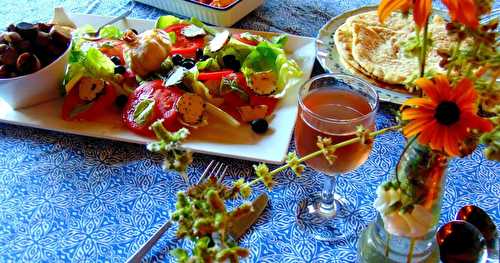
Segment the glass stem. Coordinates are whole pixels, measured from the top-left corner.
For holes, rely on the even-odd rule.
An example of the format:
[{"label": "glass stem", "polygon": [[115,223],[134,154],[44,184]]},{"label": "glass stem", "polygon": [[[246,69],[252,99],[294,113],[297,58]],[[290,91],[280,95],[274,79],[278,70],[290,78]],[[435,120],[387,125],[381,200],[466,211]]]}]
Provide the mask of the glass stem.
[{"label": "glass stem", "polygon": [[337,176],[335,175],[324,175],[324,186],[321,195],[321,199],[320,210],[322,214],[329,216],[335,216],[336,214],[335,194],[336,180]]}]

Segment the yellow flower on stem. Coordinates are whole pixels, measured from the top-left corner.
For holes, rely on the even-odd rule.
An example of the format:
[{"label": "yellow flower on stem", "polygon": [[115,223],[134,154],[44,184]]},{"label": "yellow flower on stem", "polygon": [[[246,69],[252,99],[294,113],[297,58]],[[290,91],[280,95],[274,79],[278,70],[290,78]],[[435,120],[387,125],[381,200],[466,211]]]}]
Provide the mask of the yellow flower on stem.
[{"label": "yellow flower on stem", "polygon": [[460,151],[459,147],[460,143],[470,136],[471,130],[476,129],[485,132],[492,130],[493,126],[491,122],[476,115],[477,109],[476,103],[477,95],[472,82],[466,78],[459,81],[457,85],[453,89],[445,75],[438,75],[432,80],[425,78],[421,78],[416,81],[417,86],[421,88],[426,97],[422,98],[412,98],[406,101],[402,106],[411,106],[402,110],[402,119],[410,122],[403,128],[403,132],[406,137],[418,136],[419,143],[430,146],[434,150],[443,151],[450,156],[456,156],[460,155]]},{"label": "yellow flower on stem", "polygon": [[382,0],[378,7],[378,16],[381,23],[383,23],[388,16],[394,11],[399,10],[406,12],[411,8],[413,8],[413,14],[414,20],[416,24],[419,29],[424,27],[430,15],[432,8],[432,0]]},{"label": "yellow flower on stem", "polygon": [[469,27],[476,30],[479,25],[478,11],[475,0],[442,0],[443,4],[447,6],[451,19]]}]

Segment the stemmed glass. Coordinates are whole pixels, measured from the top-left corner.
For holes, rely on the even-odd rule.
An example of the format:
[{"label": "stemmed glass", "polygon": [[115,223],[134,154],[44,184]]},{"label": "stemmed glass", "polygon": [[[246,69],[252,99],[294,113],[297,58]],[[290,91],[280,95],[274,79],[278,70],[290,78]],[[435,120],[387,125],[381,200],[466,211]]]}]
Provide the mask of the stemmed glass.
[{"label": "stemmed glass", "polygon": [[[356,137],[357,127],[361,125],[371,131],[375,130],[375,117],[378,106],[378,95],[370,84],[356,77],[342,74],[323,74],[311,79],[302,86],[299,95],[299,112],[295,132],[295,143],[299,155],[303,156],[318,150],[317,141],[318,136],[331,138],[334,144]],[[305,163],[324,176],[324,186],[322,192],[313,194],[300,202],[297,211],[297,222],[302,229],[320,240],[333,241],[348,235],[353,229],[346,226],[346,222],[341,217],[349,214],[346,199],[335,193],[336,179],[340,174],[354,170],[366,161],[372,148],[372,144],[355,143],[335,150],[336,159],[331,166],[324,156],[313,158]]]}]

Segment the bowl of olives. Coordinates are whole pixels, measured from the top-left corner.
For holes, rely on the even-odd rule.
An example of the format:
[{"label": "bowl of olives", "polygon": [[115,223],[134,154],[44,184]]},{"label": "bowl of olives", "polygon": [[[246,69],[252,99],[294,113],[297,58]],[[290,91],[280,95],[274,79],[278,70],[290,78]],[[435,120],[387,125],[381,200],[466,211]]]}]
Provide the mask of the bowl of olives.
[{"label": "bowl of olives", "polygon": [[21,22],[21,23],[9,25],[4,32],[0,32],[0,99],[15,109],[31,106],[40,103],[53,99],[59,96],[59,88],[62,83],[68,61],[71,42],[71,32],[69,28],[52,24],[40,23],[31,23]]}]

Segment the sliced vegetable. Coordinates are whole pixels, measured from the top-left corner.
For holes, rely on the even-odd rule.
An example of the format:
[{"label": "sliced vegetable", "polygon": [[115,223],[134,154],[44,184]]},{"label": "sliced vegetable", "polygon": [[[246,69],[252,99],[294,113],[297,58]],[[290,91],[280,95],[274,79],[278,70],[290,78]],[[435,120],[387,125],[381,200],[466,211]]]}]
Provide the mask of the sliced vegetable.
[{"label": "sliced vegetable", "polygon": [[251,95],[249,101],[250,99],[250,105],[252,106],[265,105],[267,106],[267,112],[266,116],[269,115],[271,115],[274,111],[279,101],[279,99],[269,96],[265,96]]},{"label": "sliced vegetable", "polygon": [[176,87],[170,87],[166,88],[164,87],[157,90],[154,96],[160,116],[158,117],[163,120],[163,124],[166,129],[172,132],[180,130],[183,126],[179,119],[179,114],[176,109],[175,105],[178,100],[182,95],[183,91]]},{"label": "sliced vegetable", "polygon": [[176,110],[180,115],[180,121],[187,126],[194,127],[199,127],[207,124],[205,114],[205,109],[206,105],[204,99],[200,96],[196,94],[192,93],[185,93],[176,101]]},{"label": "sliced vegetable", "polygon": [[105,26],[100,30],[99,35],[101,38],[112,39],[119,39],[123,36],[123,32],[117,26],[113,25],[108,25],[106,26]]},{"label": "sliced vegetable", "polygon": [[211,52],[216,52],[222,49],[229,39],[230,35],[229,31],[225,30],[225,31],[217,33],[214,38],[210,41],[209,46],[210,53]]},{"label": "sliced vegetable", "polygon": [[212,71],[219,71],[220,69],[220,67],[216,59],[212,58],[208,58],[207,60],[197,62],[196,65],[199,71],[205,71],[203,70]]},{"label": "sliced vegetable", "polygon": [[265,105],[261,105],[257,106],[243,106],[238,108],[241,118],[243,122],[250,122],[254,120],[259,119],[265,118],[267,114],[267,106]]},{"label": "sliced vegetable", "polygon": [[240,126],[240,122],[234,118],[229,114],[222,110],[216,106],[210,103],[206,103],[206,109],[208,113],[214,116],[223,121],[229,125],[233,127],[237,127]]},{"label": "sliced vegetable", "polygon": [[203,72],[199,73],[198,78],[198,80],[202,81],[213,80],[220,80],[224,77],[234,72],[232,71],[234,70],[220,70],[222,71],[210,72]]},{"label": "sliced vegetable", "polygon": [[163,85],[167,87],[176,85],[182,82],[183,79],[188,71],[186,68],[182,67],[175,67],[175,68],[170,75],[164,82]]},{"label": "sliced vegetable", "polygon": [[194,17],[192,17],[189,22],[192,24],[204,29],[207,33],[211,35],[215,35],[217,32],[216,30],[207,26],[201,21],[198,19]]},{"label": "sliced vegetable", "polygon": [[207,35],[204,29],[195,25],[190,25],[181,29],[181,33],[186,37],[190,38]]},{"label": "sliced vegetable", "polygon": [[[129,97],[128,101],[123,111],[122,116],[123,123],[133,132],[145,136],[154,137],[154,133],[148,128],[153,122],[159,118],[160,114],[158,110],[153,110],[142,123],[136,123],[134,115],[138,106],[142,101],[147,100],[154,99],[154,93],[159,89],[163,89],[162,80],[147,82],[142,85],[135,90]],[[156,103],[157,107],[158,107],[158,103]]]},{"label": "sliced vegetable", "polygon": [[233,37],[239,41],[249,45],[255,46],[259,44],[258,43],[264,40],[264,38],[262,36],[254,35],[248,32],[244,32],[246,33],[234,34]]},{"label": "sliced vegetable", "polygon": [[143,125],[147,122],[154,110],[155,104],[155,100],[151,99],[146,99],[141,101],[140,101],[136,107],[135,107],[133,115],[134,119],[134,122],[138,124],[139,125]]},{"label": "sliced vegetable", "polygon": [[62,118],[67,121],[74,120],[93,120],[97,118],[110,109],[113,104],[115,99],[117,95],[114,87],[108,84],[104,86],[104,88],[97,97],[90,101],[80,98],[79,93],[80,87],[78,83],[67,95],[64,99],[62,110]]},{"label": "sliced vegetable", "polygon": [[182,29],[190,25],[184,23],[179,24],[175,24],[170,26],[165,29],[166,32],[174,32],[176,36],[176,41],[171,51],[171,55],[179,54],[187,58],[192,58],[196,57],[196,50],[199,48],[203,48],[205,42],[203,37],[188,38],[181,33]]}]

